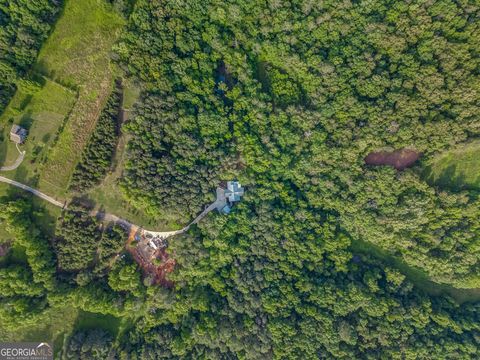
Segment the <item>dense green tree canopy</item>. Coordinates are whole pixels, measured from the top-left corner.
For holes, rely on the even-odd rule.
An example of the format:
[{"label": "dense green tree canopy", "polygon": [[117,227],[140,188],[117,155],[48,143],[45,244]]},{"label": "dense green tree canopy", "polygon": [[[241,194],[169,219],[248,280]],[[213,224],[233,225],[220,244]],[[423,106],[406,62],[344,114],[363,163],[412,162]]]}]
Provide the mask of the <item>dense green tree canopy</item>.
[{"label": "dense green tree canopy", "polygon": [[128,196],[160,212],[166,208],[193,215],[199,212],[220,180],[237,177],[249,186],[249,195],[259,197],[269,192],[279,206],[289,206],[282,196],[290,193],[307,200],[305,210],[337,217],[339,226],[354,239],[369,241],[403,258],[406,262],[427,272],[433,280],[463,287],[477,287],[480,283],[478,250],[479,202],[476,193],[448,193],[443,189],[430,187],[415,168],[399,172],[387,167],[375,168],[364,166],[364,156],[377,149],[413,148],[427,157],[479,134],[479,116],[474,109],[479,102],[479,39],[478,6],[467,1],[459,3],[448,1],[402,3],[380,0],[365,2],[324,2],[320,3],[283,1],[272,3],[248,1],[222,2],[139,3],[130,20],[129,28],[115,49],[126,71],[143,80],[149,91],[128,128],[133,135],[124,183]]},{"label": "dense green tree canopy", "polygon": [[[480,288],[480,203],[477,190],[457,191],[429,185],[422,176],[422,161],[479,136],[480,72],[480,5],[474,0],[403,1],[209,0],[137,1],[133,7],[130,1],[113,1],[115,6],[130,14],[124,33],[114,48],[114,59],[128,77],[140,82],[144,90],[125,126],[128,142],[125,167],[119,186],[132,204],[160,218],[166,214],[186,224],[213,199],[216,186],[235,178],[245,186],[245,195],[228,216],[213,212],[186,233],[168,240],[168,255],[176,261],[175,271],[169,277],[175,287],[144,286],[138,267],[123,249],[126,235],[120,227],[102,223],[85,207],[70,204],[56,223],[55,236],[50,239],[35,225],[32,206],[27,200],[0,202],[0,219],[17,244],[25,248],[27,268],[8,261],[0,263],[0,321],[5,322],[15,318],[32,324],[58,304],[129,320],[116,337],[104,331],[79,331],[65,340],[61,358],[194,359],[476,359],[480,351],[480,310],[478,302],[460,302],[444,294],[443,289]],[[118,101],[115,92],[102,116],[72,183],[80,192],[103,179],[116,138],[111,131]],[[402,171],[386,166],[366,166],[364,158],[373,151],[406,149],[422,154],[421,162]],[[385,262],[387,255],[436,283],[437,291],[414,285],[404,268]]]},{"label": "dense green tree canopy", "polygon": [[[427,158],[479,134],[479,117],[475,110],[479,102],[479,6],[471,1],[402,2],[381,0],[364,2],[258,1],[182,1],[174,3],[138,1],[125,33],[115,49],[125,71],[143,82],[147,90],[127,129],[133,134],[123,188],[131,199],[159,213],[170,207],[193,218],[221,180],[237,178],[248,188],[244,201],[227,217],[217,215],[170,245],[178,263],[175,301],[152,315],[137,329],[137,358],[171,357],[198,358],[427,358],[474,357],[478,344],[471,320],[478,316],[476,306],[457,306],[448,300],[427,298],[396,270],[350,251],[351,242],[369,241],[427,274],[432,280],[461,287],[479,287],[479,200],[475,191],[455,193],[428,185],[415,167],[400,172],[390,167],[366,167],[364,157],[372,151],[411,148]],[[471,335],[460,327],[465,317]],[[152,338],[141,335],[147,327]]]},{"label": "dense green tree canopy", "polygon": [[16,87],[16,80],[18,82],[35,60],[41,44],[46,38],[50,30],[52,24],[61,8],[63,0],[0,0],[0,114],[4,109]]}]

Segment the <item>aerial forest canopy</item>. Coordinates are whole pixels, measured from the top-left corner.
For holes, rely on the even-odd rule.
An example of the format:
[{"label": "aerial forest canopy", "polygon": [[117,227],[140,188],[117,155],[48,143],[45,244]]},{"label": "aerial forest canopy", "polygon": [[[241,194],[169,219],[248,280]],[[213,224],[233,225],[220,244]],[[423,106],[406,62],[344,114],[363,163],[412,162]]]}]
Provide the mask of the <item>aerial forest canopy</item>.
[{"label": "aerial forest canopy", "polygon": [[[123,98],[115,90],[107,97],[71,180],[70,190],[83,197],[60,212],[53,233],[47,235],[35,220],[46,211],[24,199],[0,198],[0,224],[12,239],[12,249],[24,248],[28,259],[12,257],[0,262],[0,324],[11,324],[18,318],[28,326],[46,320],[63,305],[122,323],[121,330],[78,328],[64,339],[59,358],[126,359],[477,359],[480,352],[480,189],[470,177],[467,186],[449,186],[449,179],[434,181],[426,168],[451,161],[448,154],[463,148],[477,156],[480,127],[480,6],[476,0],[397,1],[391,0],[216,0],[138,1],[111,0],[112,8],[120,9],[128,20],[110,55],[125,83],[136,83],[143,91],[118,134],[117,117]],[[175,218],[179,226],[187,224],[214,200],[215,189],[225,181],[236,179],[245,187],[245,194],[228,215],[212,212],[184,233],[168,240],[167,252],[176,269],[167,276],[172,288],[150,285],[129,251],[136,247],[135,238],[120,227],[95,218],[85,193],[104,181],[112,168],[112,159],[124,140],[127,150],[115,158],[124,165],[116,185],[134,207],[157,219]],[[6,6],[0,1],[0,23],[5,22]],[[0,79],[0,85],[12,88],[12,83]]]},{"label": "aerial forest canopy", "polygon": [[148,90],[128,127],[133,136],[123,183],[126,193],[152,209],[170,209],[192,215],[199,212],[220,179],[236,176],[249,187],[248,195],[273,212],[302,200],[304,213],[336,218],[336,230],[347,234],[351,241],[366,241],[376,245],[426,273],[435,281],[462,287],[480,287],[479,237],[480,207],[477,191],[454,192],[428,185],[416,167],[400,171],[388,166],[378,167],[366,166],[364,158],[373,151],[409,148],[422,155],[423,160],[479,135],[480,71],[480,44],[479,7],[472,1],[401,2],[397,1],[327,2],[275,1],[143,2],[139,1],[121,41],[114,48],[127,73],[144,81]]},{"label": "aerial forest canopy", "polygon": [[[230,217],[213,219],[199,226],[198,230],[171,244],[179,266],[175,275],[178,305],[172,305],[176,315],[157,313],[147,323],[156,341],[146,341],[138,358],[160,352],[182,357],[208,357],[345,358],[429,358],[470,357],[479,340],[468,341],[468,331],[458,328],[462,317],[478,317],[478,309],[426,298],[413,290],[401,274],[351,251],[367,243],[427,275],[431,280],[461,288],[480,288],[479,244],[480,206],[477,190],[458,191],[432,186],[422,176],[422,165],[435,155],[479,136],[480,71],[480,8],[474,1],[379,1],[218,1],[138,2],[125,32],[115,49],[119,62],[129,76],[142,80],[146,91],[127,128],[132,136],[122,185],[127,195],[153,212],[172,211],[192,216],[200,211],[218,182],[236,176],[248,189],[244,202],[235,208]],[[409,149],[422,158],[414,166],[400,171],[390,166],[366,166],[365,159],[371,152]]]}]

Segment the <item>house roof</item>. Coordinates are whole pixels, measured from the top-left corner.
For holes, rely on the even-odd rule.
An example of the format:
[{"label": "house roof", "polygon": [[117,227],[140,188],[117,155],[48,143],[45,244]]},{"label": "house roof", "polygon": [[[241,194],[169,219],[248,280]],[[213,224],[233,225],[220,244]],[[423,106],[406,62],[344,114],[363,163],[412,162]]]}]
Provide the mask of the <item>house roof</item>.
[{"label": "house roof", "polygon": [[28,133],[27,130],[18,125],[14,124],[13,124],[10,132],[10,136],[11,140],[15,142],[20,143],[24,141]]},{"label": "house roof", "polygon": [[244,194],[244,189],[239,182],[235,181],[230,181],[228,182],[227,183],[227,190],[225,190],[225,195],[229,200],[230,202],[234,202],[239,201]]}]

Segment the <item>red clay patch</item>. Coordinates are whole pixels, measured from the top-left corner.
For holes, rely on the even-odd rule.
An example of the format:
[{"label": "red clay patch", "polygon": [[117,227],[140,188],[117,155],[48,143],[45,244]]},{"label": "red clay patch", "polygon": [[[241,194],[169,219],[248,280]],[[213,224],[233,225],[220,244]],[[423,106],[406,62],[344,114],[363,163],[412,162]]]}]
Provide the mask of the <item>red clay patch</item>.
[{"label": "red clay patch", "polygon": [[[168,274],[174,271],[175,265],[176,263],[174,259],[170,258],[165,248],[155,250],[148,246],[145,241],[136,242],[135,238],[138,234],[138,227],[132,227],[126,247],[129,252],[142,269],[144,276],[147,277],[152,285],[159,285],[167,288],[171,288],[175,285],[173,282],[167,279]],[[135,242],[136,246],[131,246]]]},{"label": "red clay patch", "polygon": [[420,157],[422,155],[414,150],[408,149],[401,149],[390,152],[386,151],[373,152],[369,154],[365,159],[365,163],[368,165],[380,166],[385,165],[393,166],[396,170],[403,170],[406,168],[411,167]]}]

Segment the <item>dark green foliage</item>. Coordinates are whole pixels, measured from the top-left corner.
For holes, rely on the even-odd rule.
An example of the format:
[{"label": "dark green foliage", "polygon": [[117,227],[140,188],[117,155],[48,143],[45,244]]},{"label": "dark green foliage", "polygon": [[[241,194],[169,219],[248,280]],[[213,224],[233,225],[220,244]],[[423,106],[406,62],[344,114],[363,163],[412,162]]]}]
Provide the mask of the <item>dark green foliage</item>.
[{"label": "dark green foliage", "polygon": [[[212,104],[212,108],[203,108],[199,99],[187,98],[190,94],[177,93],[177,96],[149,96],[137,110],[139,114],[128,124],[127,129],[136,134],[129,144],[128,162],[125,171],[126,175],[121,185],[132,201],[142,207],[146,207],[155,214],[161,206],[180,216],[185,213],[193,215],[199,213],[207,202],[212,200],[212,190],[218,182],[220,173],[235,165],[235,160],[229,155],[231,146],[229,141],[232,136],[229,126],[229,121],[224,104],[218,99]],[[213,93],[213,81],[211,85]]]},{"label": "dark green foliage", "polygon": [[[480,315],[478,305],[464,304],[460,306],[447,299],[429,297],[413,287],[401,273],[367,257],[353,256],[348,251],[349,239],[334,232],[334,224],[306,214],[301,201],[296,204],[297,211],[291,214],[264,204],[256,204],[256,213],[251,210],[253,203],[238,209],[236,220],[227,222],[219,217],[212,222],[206,223],[196,235],[185,236],[171,244],[181,264],[174,278],[178,282],[174,298],[164,301],[146,323],[140,324],[130,337],[135,343],[128,356],[140,359],[162,355],[184,358],[312,359],[321,358],[357,359],[400,358],[425,359],[474,358],[480,347],[477,338],[480,327],[477,323]],[[283,223],[275,222],[276,217],[282,219]]]},{"label": "dark green foliage", "polygon": [[[71,207],[58,231],[59,267],[78,272],[76,282],[49,294],[48,302],[64,302],[88,311],[138,320],[113,346],[120,359],[457,359],[476,359],[480,350],[480,303],[458,303],[448,297],[427,295],[396,269],[377,260],[351,251],[351,243],[362,239],[426,273],[434,281],[472,288],[480,286],[478,239],[480,223],[478,194],[472,191],[452,193],[429,186],[414,167],[400,172],[388,167],[367,167],[363,160],[370,151],[415,148],[425,158],[480,134],[477,106],[480,101],[479,8],[475,1],[312,1],[137,1],[126,32],[115,48],[120,64],[129,74],[144,82],[145,92],[127,128],[131,135],[122,187],[131,200],[153,213],[171,212],[185,223],[211,200],[220,180],[238,178],[246,187],[246,194],[228,216],[211,213],[189,232],[170,241],[168,252],[176,260],[176,270],[170,277],[175,289],[142,286],[138,267],[126,259],[106,265],[120,243],[120,232],[103,233],[87,212]],[[108,358],[111,349],[99,334],[97,344],[84,333],[71,342],[71,355]],[[8,314],[42,310],[44,298],[19,295]],[[3,286],[11,295],[24,293],[25,274],[8,274],[18,278],[18,287]],[[101,270],[95,275],[96,258]]]},{"label": "dark green foliage", "polygon": [[98,184],[105,176],[110,167],[118,140],[119,114],[121,103],[121,94],[120,89],[116,89],[110,96],[98,120],[95,128],[82,155],[82,159],[75,169],[69,188],[79,192],[83,192]]},{"label": "dark green foliage", "polygon": [[102,330],[91,330],[87,331],[78,331],[69,339],[67,347],[61,358],[63,360],[113,360],[117,358],[115,352],[112,348],[112,343],[113,339],[110,334]]},{"label": "dark green foliage", "polygon": [[[200,5],[193,1],[166,4],[139,2],[126,32],[115,49],[125,69],[146,82],[147,93],[129,128],[133,136],[123,185],[128,196],[140,206],[147,203],[152,212],[179,211],[182,217],[195,214],[210,200],[220,179],[238,178],[253,187],[261,184],[278,192],[294,192],[308,200],[311,211],[329,212],[352,238],[370,241],[415,267],[419,267],[436,281],[468,288],[480,286],[480,257],[477,249],[479,200],[474,193],[444,193],[428,185],[415,168],[399,172],[389,168],[365,167],[364,158],[372,150],[414,148],[427,159],[435,153],[480,134],[478,113],[474,110],[480,99],[478,43],[480,39],[479,22],[470,20],[479,14],[478,5],[448,1],[403,3],[380,0],[342,4],[332,1],[309,5],[294,1],[281,1],[275,4],[256,2],[224,2],[213,0]],[[232,82],[219,93],[216,83],[218,63],[224,63]]]},{"label": "dark green foliage", "polygon": [[92,265],[94,260],[98,243],[101,237],[101,233],[98,221],[90,215],[88,209],[78,205],[71,205],[68,210],[64,211],[63,217],[59,219],[55,237],[55,248],[57,255],[59,269],[67,272],[78,271],[86,269]]},{"label": "dark green foliage", "polygon": [[56,233],[55,246],[60,271],[70,272],[74,272],[78,273],[76,281],[82,285],[84,285],[92,280],[96,276],[102,277],[114,261],[114,257],[121,252],[124,247],[126,239],[126,234],[124,229],[117,225],[108,226],[104,228],[101,227],[101,223],[91,214],[90,210],[79,205],[72,204],[64,213],[62,218],[59,219]]},{"label": "dark green foliage", "polygon": [[[164,295],[132,333],[132,346],[124,348],[125,357],[140,359],[162,357],[198,358],[383,359],[475,358],[479,348],[478,305],[457,305],[449,299],[428,297],[413,286],[396,270],[349,252],[350,241],[366,240],[425,272],[434,281],[472,288],[480,286],[478,239],[480,226],[479,201],[475,192],[445,193],[427,185],[415,168],[399,172],[391,168],[369,168],[363,160],[370,151],[414,148],[425,158],[480,134],[476,106],[480,100],[478,43],[480,39],[479,8],[473,1],[397,2],[383,0],[342,2],[259,1],[184,1],[176,2],[138,1],[125,34],[115,49],[122,67],[130,74],[145,82],[143,99],[127,129],[132,134],[123,186],[130,199],[156,213],[176,209],[182,218],[194,215],[209,201],[220,179],[238,178],[248,188],[244,199],[228,217],[211,215],[195,230],[170,244],[177,263],[175,294]],[[218,80],[218,63],[224,63],[230,79],[228,86]]]},{"label": "dark green foliage", "polygon": [[125,230],[121,227],[117,225],[112,225],[114,226],[107,227],[105,231],[103,231],[101,238],[98,244],[97,252],[96,271],[104,269],[109,267],[113,257],[117,254],[121,252],[125,245],[126,239],[126,235]]},{"label": "dark green foliage", "polygon": [[40,46],[47,36],[55,19],[61,8],[63,1],[49,0],[0,0],[0,114],[4,109],[15,89],[15,83],[23,76],[30,66],[35,60]]}]

